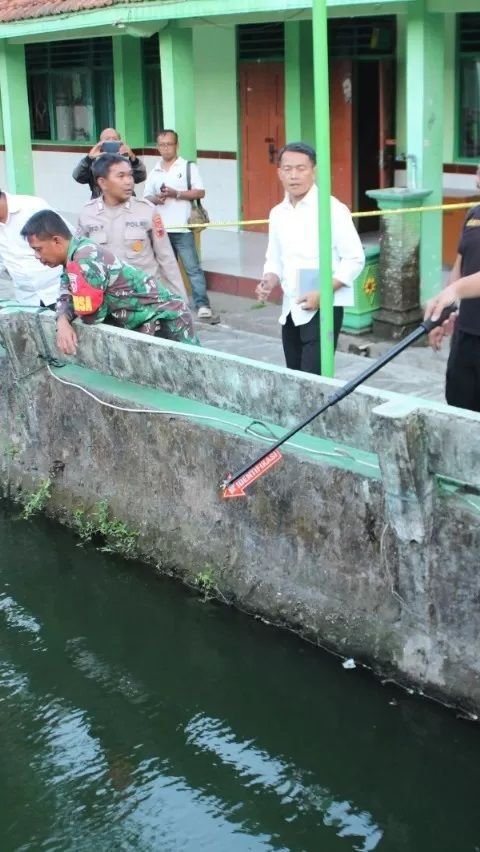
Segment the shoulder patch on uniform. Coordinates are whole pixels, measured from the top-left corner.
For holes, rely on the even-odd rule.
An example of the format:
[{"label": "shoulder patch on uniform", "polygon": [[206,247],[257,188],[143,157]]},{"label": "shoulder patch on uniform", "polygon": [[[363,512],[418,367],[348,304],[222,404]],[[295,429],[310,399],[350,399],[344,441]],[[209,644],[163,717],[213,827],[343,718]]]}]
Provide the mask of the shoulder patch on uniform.
[{"label": "shoulder patch on uniform", "polygon": [[159,213],[157,211],[152,217],[152,223],[154,234],[158,237],[162,237],[165,233],[165,229],[163,221]]},{"label": "shoulder patch on uniform", "polygon": [[470,218],[466,223],[466,227],[476,227],[480,226],[480,219],[476,218]]}]

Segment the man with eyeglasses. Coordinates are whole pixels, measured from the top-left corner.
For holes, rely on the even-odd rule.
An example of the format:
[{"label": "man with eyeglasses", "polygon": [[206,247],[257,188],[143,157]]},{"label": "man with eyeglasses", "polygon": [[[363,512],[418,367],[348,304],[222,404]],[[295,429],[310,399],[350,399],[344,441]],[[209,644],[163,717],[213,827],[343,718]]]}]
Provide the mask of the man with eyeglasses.
[{"label": "man with eyeglasses", "polygon": [[[320,338],[318,278],[321,272],[318,241],[318,192],[316,184],[316,152],[310,145],[300,142],[285,145],[278,154],[278,175],[285,192],[285,199],[271,210],[269,220],[269,237],[263,276],[256,290],[258,299],[266,300],[276,285],[281,285],[283,292],[283,305],[279,321],[282,326],[282,340],[287,368],[321,374],[320,353]],[[354,304],[353,283],[364,267],[365,259],[363,247],[347,207],[332,196],[331,203],[333,289],[334,293],[334,346],[336,347],[343,319],[343,307]]]},{"label": "man with eyeglasses", "polygon": [[188,180],[187,171],[188,161],[178,155],[178,135],[175,130],[165,129],[158,134],[157,141],[160,158],[147,179],[144,191],[144,198],[159,206],[159,211],[175,254],[181,261],[191,284],[194,304],[198,319],[216,323],[220,319],[213,314],[208,297],[206,279],[200,263],[192,231],[187,226],[193,200],[204,198],[205,192],[198,168],[194,162],[190,162],[190,187]]}]

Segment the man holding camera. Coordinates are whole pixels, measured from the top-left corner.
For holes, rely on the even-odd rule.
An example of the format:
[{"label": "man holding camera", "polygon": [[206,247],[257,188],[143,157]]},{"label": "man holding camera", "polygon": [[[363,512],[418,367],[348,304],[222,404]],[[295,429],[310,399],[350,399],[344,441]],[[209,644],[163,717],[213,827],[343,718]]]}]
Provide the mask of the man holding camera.
[{"label": "man holding camera", "polygon": [[101,132],[99,142],[94,145],[86,156],[82,158],[72,173],[72,177],[80,184],[88,184],[91,191],[91,198],[97,198],[101,192],[95,181],[92,171],[92,166],[96,158],[104,153],[119,154],[129,159],[131,165],[135,185],[146,180],[146,167],[139,159],[125,142],[122,141],[120,135],[116,129],[112,128],[106,128]]}]

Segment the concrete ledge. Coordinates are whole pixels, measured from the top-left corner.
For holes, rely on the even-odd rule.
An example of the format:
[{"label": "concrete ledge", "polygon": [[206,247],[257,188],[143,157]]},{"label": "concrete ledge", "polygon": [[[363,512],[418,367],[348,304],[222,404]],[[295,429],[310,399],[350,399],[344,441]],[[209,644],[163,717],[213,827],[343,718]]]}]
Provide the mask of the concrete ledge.
[{"label": "concrete ledge", "polygon": [[45,352],[38,322],[53,349],[54,317],[1,311],[0,336],[7,352],[2,359],[0,426],[1,481],[4,491],[30,490],[47,477],[54,479],[50,513],[68,518],[77,506],[91,506],[99,499],[107,499],[115,516],[140,531],[140,555],[188,581],[208,566],[216,586],[226,600],[376,667],[452,704],[480,712],[480,631],[478,554],[480,547],[479,505],[439,486],[439,477],[462,473],[472,493],[479,483],[479,416],[393,394],[362,389],[332,409],[302,441],[330,441],[334,448],[348,446],[358,459],[310,457],[305,451],[286,452],[282,461],[250,488],[246,499],[222,501],[218,486],[226,474],[254,458],[266,445],[241,431],[245,420],[258,418],[280,427],[289,426],[318,405],[339,383],[107,327],[80,327],[77,363],[65,369],[64,376],[86,386],[114,405],[151,408],[179,399],[194,412],[211,407],[229,422],[227,427],[171,415],[129,413],[100,405],[75,387],[62,385],[48,373],[38,351]]}]

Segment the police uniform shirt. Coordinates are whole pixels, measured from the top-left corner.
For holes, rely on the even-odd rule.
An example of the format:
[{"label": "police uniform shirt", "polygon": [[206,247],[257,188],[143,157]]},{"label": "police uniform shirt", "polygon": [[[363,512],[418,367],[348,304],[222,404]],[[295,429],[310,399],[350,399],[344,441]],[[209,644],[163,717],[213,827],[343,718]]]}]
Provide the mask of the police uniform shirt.
[{"label": "police uniform shirt", "polygon": [[113,206],[106,205],[102,198],[93,199],[84,206],[80,214],[77,235],[91,238],[99,245],[106,247],[122,260],[156,278],[174,293],[180,295],[183,300],[187,298],[186,292],[177,262],[160,216],[150,202],[132,197],[125,203]]}]

